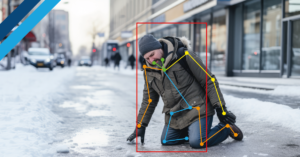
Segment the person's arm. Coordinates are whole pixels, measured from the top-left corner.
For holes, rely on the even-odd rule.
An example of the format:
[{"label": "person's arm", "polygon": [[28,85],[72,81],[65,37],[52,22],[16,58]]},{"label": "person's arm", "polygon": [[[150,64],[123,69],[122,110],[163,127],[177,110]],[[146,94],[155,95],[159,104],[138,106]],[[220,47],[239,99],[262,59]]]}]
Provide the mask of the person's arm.
[{"label": "person's arm", "polygon": [[[142,102],[138,115],[138,124],[140,124],[141,119],[142,121],[141,125],[147,127],[153,114],[159,100],[159,94],[150,86],[149,81],[148,79],[147,82],[145,81],[143,93],[143,98]],[[148,95],[147,84],[145,83],[148,83],[149,93],[150,94]],[[149,95],[152,101],[150,104],[149,103]],[[148,107],[148,109],[146,108]],[[144,118],[143,116],[144,114]],[[143,117],[143,121],[142,119]]]},{"label": "person's arm", "polygon": [[[186,59],[186,61],[188,65],[189,68],[196,79],[203,88],[206,89],[206,72],[205,74],[206,67],[203,63],[201,59],[194,53],[193,52],[189,52],[190,56],[188,55],[187,55],[182,59]],[[225,106],[225,101],[221,92],[220,87],[219,89],[219,84],[214,74],[211,73],[209,69],[207,69],[207,73],[213,78],[215,79],[214,83],[215,81],[216,89],[214,85],[214,84],[209,76],[207,76],[207,95],[214,108],[222,107],[220,106],[220,102],[221,100],[222,106]],[[182,53],[185,53],[186,49],[182,48],[178,49],[184,52]],[[218,97],[219,94],[219,99]],[[193,60],[192,58],[193,56]],[[219,100],[220,97],[220,101]]]},{"label": "person's arm", "polygon": [[[149,83],[145,81],[143,93],[143,98],[141,106],[139,111],[138,118],[138,124],[141,124],[141,126],[138,125],[138,129],[134,129],[133,133],[127,138],[127,141],[131,141],[136,138],[136,131],[138,135],[139,136],[141,137],[141,141],[142,145],[144,142],[145,132],[146,128],[148,125],[156,107],[159,99],[159,95],[154,89],[150,87]],[[150,105],[149,102],[149,95],[150,95],[151,100]],[[148,96],[148,94],[147,83],[149,88],[149,94]],[[147,81],[149,81],[148,79]],[[149,104],[149,107],[148,105]]]}]

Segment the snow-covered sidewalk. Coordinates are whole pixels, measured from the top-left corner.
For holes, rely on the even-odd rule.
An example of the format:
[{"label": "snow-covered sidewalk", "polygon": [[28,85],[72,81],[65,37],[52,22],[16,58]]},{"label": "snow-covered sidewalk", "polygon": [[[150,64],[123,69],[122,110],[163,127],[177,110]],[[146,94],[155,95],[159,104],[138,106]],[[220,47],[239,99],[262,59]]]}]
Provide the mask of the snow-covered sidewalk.
[{"label": "snow-covered sidewalk", "polygon": [[[259,89],[268,90],[276,90],[276,94],[281,93],[280,95],[285,94],[281,92],[284,91],[293,91],[284,95],[290,95],[291,92],[293,96],[294,94],[295,96],[294,91],[298,88],[299,90],[300,86],[300,79],[292,78],[275,78],[247,77],[227,77],[220,75],[216,75],[217,80],[218,80],[221,85],[225,85],[238,87],[249,88]],[[281,90],[284,89],[286,90]]]},{"label": "snow-covered sidewalk", "polygon": [[30,66],[17,65],[16,70],[6,71],[0,71],[0,82],[1,80],[0,92],[0,156],[14,156],[18,157],[37,156],[45,156],[56,153],[56,150],[49,145],[55,138],[56,129],[60,127],[60,123],[61,119],[50,110],[52,106],[49,102],[54,96],[53,94],[58,92],[63,92],[64,84],[68,81],[73,78],[74,72],[74,68],[55,68],[52,72],[47,69],[36,69]]}]

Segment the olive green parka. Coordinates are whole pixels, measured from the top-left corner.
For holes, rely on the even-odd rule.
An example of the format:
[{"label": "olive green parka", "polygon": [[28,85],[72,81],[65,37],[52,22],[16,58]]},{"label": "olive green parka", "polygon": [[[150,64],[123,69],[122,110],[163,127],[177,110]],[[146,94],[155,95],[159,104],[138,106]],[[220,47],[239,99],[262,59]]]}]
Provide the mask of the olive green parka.
[{"label": "olive green parka", "polygon": [[[193,107],[200,107],[200,117],[202,117],[214,115],[214,107],[220,106],[218,95],[218,93],[223,106],[226,105],[222,94],[220,90],[218,82],[214,75],[208,69],[207,72],[212,78],[215,78],[216,89],[210,77],[206,75],[205,71],[206,67],[198,56],[190,50],[189,41],[185,38],[179,38],[167,37],[159,39],[159,41],[163,46],[162,48],[164,52],[165,62],[165,67],[168,68],[171,64],[176,63],[166,71],[167,75],[161,70],[146,68],[147,82],[145,77],[145,84],[144,86],[142,103],[138,115],[138,121],[139,125],[143,116],[143,119],[141,125],[146,127],[149,123],[160,97],[162,98],[164,105],[162,113],[165,113],[165,125],[169,125],[170,116],[170,112],[175,112],[172,116],[170,123],[170,127],[174,129],[183,129],[199,119],[198,109],[194,108],[189,111],[187,103]],[[194,61],[188,54],[181,59],[186,62],[187,68],[184,68],[179,62],[175,63],[182,55],[179,54],[184,54],[186,50],[196,60]],[[157,65],[155,66],[146,61],[144,62],[148,67],[159,68]],[[148,99],[149,100],[147,85],[148,82],[149,94],[152,101],[149,105]],[[206,76],[207,78],[207,108],[206,105]],[[181,111],[183,109],[187,110]]]}]

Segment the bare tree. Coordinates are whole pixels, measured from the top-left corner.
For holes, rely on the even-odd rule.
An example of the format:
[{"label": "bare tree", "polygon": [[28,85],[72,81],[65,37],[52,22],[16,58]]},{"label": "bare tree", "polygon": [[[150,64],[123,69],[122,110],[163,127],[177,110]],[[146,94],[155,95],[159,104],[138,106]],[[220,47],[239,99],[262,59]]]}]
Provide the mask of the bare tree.
[{"label": "bare tree", "polygon": [[92,38],[93,44],[94,47],[95,45],[95,40],[98,32],[99,32],[100,25],[100,21],[99,19],[97,20],[92,20],[90,29],[88,31],[88,35]]}]

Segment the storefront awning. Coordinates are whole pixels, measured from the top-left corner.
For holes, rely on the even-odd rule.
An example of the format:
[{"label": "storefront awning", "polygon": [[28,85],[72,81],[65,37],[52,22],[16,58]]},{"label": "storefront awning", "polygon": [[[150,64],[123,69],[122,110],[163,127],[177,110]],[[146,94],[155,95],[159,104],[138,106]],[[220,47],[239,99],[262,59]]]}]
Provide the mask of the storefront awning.
[{"label": "storefront awning", "polygon": [[33,32],[30,32],[23,38],[26,39],[27,41],[34,42],[36,41],[36,37]]}]

